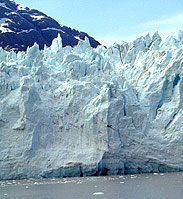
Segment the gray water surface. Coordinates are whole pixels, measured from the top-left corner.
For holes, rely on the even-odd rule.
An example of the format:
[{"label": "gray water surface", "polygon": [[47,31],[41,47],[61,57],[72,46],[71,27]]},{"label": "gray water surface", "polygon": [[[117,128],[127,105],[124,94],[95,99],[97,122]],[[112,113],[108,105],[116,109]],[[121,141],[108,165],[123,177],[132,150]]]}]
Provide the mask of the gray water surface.
[{"label": "gray water surface", "polygon": [[0,199],[183,199],[183,173],[155,174],[126,175],[122,176],[93,177],[74,178],[56,179],[46,179],[36,180],[32,179],[19,181],[15,180],[11,181],[0,181]]}]

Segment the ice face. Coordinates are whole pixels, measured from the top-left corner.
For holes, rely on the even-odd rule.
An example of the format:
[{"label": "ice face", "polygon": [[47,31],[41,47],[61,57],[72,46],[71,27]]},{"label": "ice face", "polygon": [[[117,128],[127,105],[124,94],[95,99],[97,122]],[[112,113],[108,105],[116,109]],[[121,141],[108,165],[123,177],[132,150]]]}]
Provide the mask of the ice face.
[{"label": "ice face", "polygon": [[74,48],[68,47],[62,48],[62,41],[60,35],[55,39],[50,47],[40,51],[36,43],[25,52],[7,52],[0,48],[0,161],[0,179],[7,179],[33,177],[55,177],[129,173],[152,172],[159,172],[177,170],[182,170],[183,161],[181,157],[183,152],[182,139],[183,125],[182,121],[183,115],[182,74],[183,69],[182,58],[183,53],[181,33],[178,40],[170,37],[163,41],[157,32],[151,38],[149,34],[145,34],[131,43],[122,42],[107,49],[101,46],[95,49],[91,48],[88,39],[82,41]]},{"label": "ice face", "polygon": [[183,44],[183,31],[179,30],[178,35],[178,39],[181,44]]}]

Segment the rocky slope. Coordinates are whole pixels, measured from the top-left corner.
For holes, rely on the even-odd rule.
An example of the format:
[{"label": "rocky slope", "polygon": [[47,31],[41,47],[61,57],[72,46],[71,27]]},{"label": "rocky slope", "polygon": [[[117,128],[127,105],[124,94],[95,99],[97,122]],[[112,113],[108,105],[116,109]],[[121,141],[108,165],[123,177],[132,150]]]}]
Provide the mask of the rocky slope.
[{"label": "rocky slope", "polygon": [[34,9],[30,9],[26,7],[20,5],[11,0],[0,0],[0,46],[7,50],[22,51],[26,51],[27,47],[32,46],[35,42],[39,45],[40,49],[44,49],[44,45],[50,46],[53,39],[57,37],[58,33],[61,34],[63,47],[68,45],[73,47],[77,45],[79,40],[84,40],[85,37],[88,37],[92,47],[97,47],[100,43],[86,33],[77,31],[66,26],[62,26],[56,21],[50,17],[39,11]]},{"label": "rocky slope", "polygon": [[92,49],[88,40],[82,41],[74,48],[68,47],[62,48],[61,37],[54,39],[51,46],[41,51],[36,44],[25,52],[14,53],[0,50],[0,159],[0,179],[13,179],[35,177],[55,177],[118,174],[150,172],[183,171],[183,79],[183,39],[183,33],[179,31],[179,41],[169,36],[163,41],[157,32],[152,37],[148,34],[142,36],[131,43],[122,42],[107,49],[102,46]]}]

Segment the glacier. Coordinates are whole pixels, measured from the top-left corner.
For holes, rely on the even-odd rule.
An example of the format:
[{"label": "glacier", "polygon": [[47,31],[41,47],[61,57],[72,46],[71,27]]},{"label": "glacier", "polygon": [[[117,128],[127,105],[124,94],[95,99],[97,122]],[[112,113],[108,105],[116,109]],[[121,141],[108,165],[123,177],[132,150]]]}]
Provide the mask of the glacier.
[{"label": "glacier", "polygon": [[157,32],[151,37],[148,33],[143,35],[132,42],[122,42],[106,48],[102,45],[94,49],[90,46],[88,38],[79,41],[78,45],[73,48],[69,46],[62,48],[62,40],[60,36],[53,40],[52,45],[41,50],[36,43],[25,52],[8,52],[0,48],[0,179],[43,178],[100,175],[107,175],[179,171],[183,171],[183,36],[183,32],[179,31],[177,40],[171,36],[162,39]]}]

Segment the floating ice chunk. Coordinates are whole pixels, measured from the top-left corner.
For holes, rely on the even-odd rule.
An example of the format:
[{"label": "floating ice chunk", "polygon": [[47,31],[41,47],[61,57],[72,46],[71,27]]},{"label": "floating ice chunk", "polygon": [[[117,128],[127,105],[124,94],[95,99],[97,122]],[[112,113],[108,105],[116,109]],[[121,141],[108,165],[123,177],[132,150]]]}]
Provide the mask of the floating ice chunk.
[{"label": "floating ice chunk", "polygon": [[101,192],[96,192],[92,194],[95,196],[96,195],[103,195],[105,193]]},{"label": "floating ice chunk", "polygon": [[133,179],[138,177],[134,175],[131,175],[130,178]]}]

